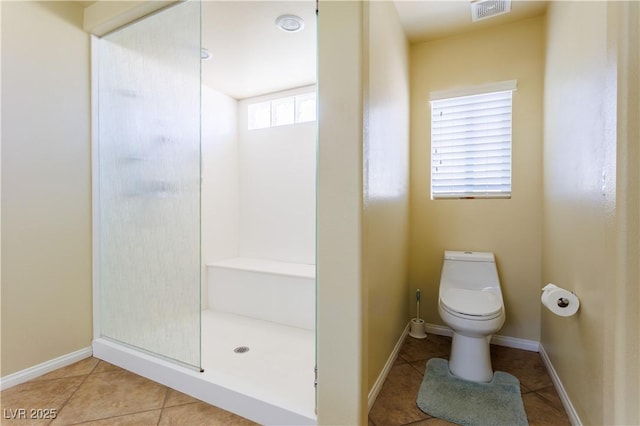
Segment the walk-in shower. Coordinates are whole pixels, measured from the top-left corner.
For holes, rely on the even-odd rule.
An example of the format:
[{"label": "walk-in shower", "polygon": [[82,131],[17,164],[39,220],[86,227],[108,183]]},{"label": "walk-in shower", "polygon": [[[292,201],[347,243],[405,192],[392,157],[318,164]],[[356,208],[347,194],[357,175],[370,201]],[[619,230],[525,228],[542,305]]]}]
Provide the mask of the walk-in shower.
[{"label": "walk-in shower", "polygon": [[[94,147],[94,353],[97,357],[264,424],[315,424],[315,193],[316,189],[315,56],[315,2],[199,2],[192,0],[178,4],[93,41]],[[275,24],[281,15],[295,15],[302,18],[304,30],[286,33]],[[204,47],[210,54],[210,60],[200,60]]]}]

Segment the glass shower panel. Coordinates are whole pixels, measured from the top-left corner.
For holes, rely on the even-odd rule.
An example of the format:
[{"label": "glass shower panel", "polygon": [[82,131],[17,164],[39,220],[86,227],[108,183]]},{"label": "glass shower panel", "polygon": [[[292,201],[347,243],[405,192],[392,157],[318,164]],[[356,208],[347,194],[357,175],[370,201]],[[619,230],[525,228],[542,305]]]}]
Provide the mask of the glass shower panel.
[{"label": "glass shower panel", "polygon": [[103,37],[99,43],[99,230],[101,306],[100,325],[103,336],[190,366],[200,367],[200,123],[200,2],[190,1],[165,10]]}]

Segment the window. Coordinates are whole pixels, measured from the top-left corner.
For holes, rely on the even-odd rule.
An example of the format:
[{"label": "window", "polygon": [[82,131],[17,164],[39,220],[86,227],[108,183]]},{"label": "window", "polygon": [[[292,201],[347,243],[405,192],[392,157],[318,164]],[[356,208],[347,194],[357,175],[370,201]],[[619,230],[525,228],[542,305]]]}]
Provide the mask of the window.
[{"label": "window", "polygon": [[431,199],[456,198],[511,198],[511,147],[512,125],[512,92],[515,88],[515,80],[458,91],[435,92],[431,94]]},{"label": "window", "polygon": [[248,129],[252,130],[312,121],[316,120],[316,94],[313,92],[300,95],[293,96],[275,99],[270,101],[248,104]]},{"label": "window", "polygon": [[271,106],[270,102],[262,102],[248,105],[248,128],[253,129],[266,128],[271,126]]},{"label": "window", "polygon": [[295,105],[296,117],[295,122],[298,123],[314,121],[316,120],[316,93],[315,92],[295,97]]}]

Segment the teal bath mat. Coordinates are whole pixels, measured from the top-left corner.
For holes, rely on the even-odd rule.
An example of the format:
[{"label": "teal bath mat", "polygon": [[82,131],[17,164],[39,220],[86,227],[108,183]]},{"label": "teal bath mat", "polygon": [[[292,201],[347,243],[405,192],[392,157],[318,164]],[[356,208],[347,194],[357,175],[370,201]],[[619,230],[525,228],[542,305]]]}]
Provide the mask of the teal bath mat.
[{"label": "teal bath mat", "polygon": [[485,383],[470,382],[456,377],[451,374],[448,367],[448,361],[440,358],[432,358],[427,363],[426,371],[418,393],[417,406],[424,412],[432,416],[467,426],[486,426],[491,425],[526,426],[528,423],[522,400],[519,381],[516,377],[504,372],[496,371],[491,382]]}]

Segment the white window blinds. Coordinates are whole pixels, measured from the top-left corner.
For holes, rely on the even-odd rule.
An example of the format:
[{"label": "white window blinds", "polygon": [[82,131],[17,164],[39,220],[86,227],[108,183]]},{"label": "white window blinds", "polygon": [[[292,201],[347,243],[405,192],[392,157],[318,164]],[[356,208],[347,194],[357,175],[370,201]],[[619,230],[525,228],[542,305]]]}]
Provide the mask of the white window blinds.
[{"label": "white window blinds", "polygon": [[[511,146],[512,124],[512,89],[470,95],[444,98],[431,101],[431,198],[511,198]],[[501,82],[500,87],[504,88],[505,84]]]}]

